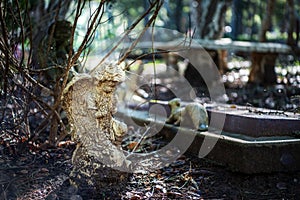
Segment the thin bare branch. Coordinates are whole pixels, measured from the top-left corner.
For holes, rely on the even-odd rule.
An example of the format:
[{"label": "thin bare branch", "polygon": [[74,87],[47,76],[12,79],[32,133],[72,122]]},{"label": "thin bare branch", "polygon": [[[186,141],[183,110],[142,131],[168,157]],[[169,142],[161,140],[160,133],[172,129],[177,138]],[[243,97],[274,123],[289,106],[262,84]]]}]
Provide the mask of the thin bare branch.
[{"label": "thin bare branch", "polygon": [[56,26],[56,22],[58,21],[58,18],[61,7],[61,0],[60,0],[57,9],[56,7],[54,22],[50,32],[49,39],[47,47],[47,55],[50,51],[50,49],[52,41]]},{"label": "thin bare branch", "polygon": [[154,22],[157,17],[159,11],[162,5],[162,3],[158,0],[156,5],[156,9],[155,9],[154,13],[145,26],[145,27],[142,31],[142,32],[139,36],[127,51],[124,55],[118,62],[118,64],[119,64],[125,60],[128,55],[129,55],[132,50],[137,44],[140,40],[146,31],[151,25],[153,22],[154,24]]},{"label": "thin bare branch", "polygon": [[[3,77],[4,75],[4,79],[6,79],[9,69],[9,52],[8,35],[6,21],[5,23],[4,16],[2,10],[2,8],[0,8],[0,20],[2,32],[2,35],[4,48],[5,60],[6,63],[4,72]],[[7,88],[6,81],[4,81],[4,94],[6,94]]]},{"label": "thin bare branch", "polygon": [[25,52],[25,46],[24,48],[25,38],[24,27],[23,18],[22,20],[20,5],[18,0],[16,0],[16,1],[18,12],[20,24],[21,39],[22,53],[19,66],[22,66],[23,64]]},{"label": "thin bare branch", "polygon": [[155,6],[155,5],[160,3],[160,0],[156,0],[155,3],[151,4],[149,8],[129,27],[125,32],[124,34],[114,47],[104,56],[97,66],[93,68],[90,72],[91,73],[97,69],[109,56],[113,53],[124,40],[133,29],[144,19],[146,15],[148,15]]}]

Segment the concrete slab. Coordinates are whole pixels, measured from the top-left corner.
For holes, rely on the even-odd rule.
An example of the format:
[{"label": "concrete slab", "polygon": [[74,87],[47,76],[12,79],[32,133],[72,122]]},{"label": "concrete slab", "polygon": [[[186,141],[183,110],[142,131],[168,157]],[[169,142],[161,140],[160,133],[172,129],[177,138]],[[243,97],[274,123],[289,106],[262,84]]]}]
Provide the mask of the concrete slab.
[{"label": "concrete slab", "polygon": [[257,137],[251,137],[251,136],[223,131],[221,135],[217,134],[213,130],[208,132],[200,132],[186,128],[173,126],[164,122],[165,118],[160,116],[156,116],[155,119],[146,111],[142,111],[125,109],[120,109],[117,114],[117,117],[121,118],[127,123],[133,123],[143,126],[146,124],[156,124],[163,127],[159,134],[167,141],[171,141],[180,129],[180,134],[186,134],[187,138],[191,134],[196,137],[188,149],[186,153],[189,153],[193,155],[198,156],[200,148],[204,139],[211,138],[217,138],[218,142],[206,157],[206,158],[225,166],[234,171],[250,174],[257,173],[266,173],[284,171],[296,171],[300,170],[300,138],[289,135],[284,135],[270,136],[272,135]]},{"label": "concrete slab", "polygon": [[232,105],[220,104],[216,104],[207,108],[209,115],[213,114],[217,116],[222,117],[225,113],[226,115],[225,123],[223,129],[224,131],[229,132],[236,133],[253,137],[283,136],[295,136],[300,134],[300,115],[295,113],[266,109]]}]

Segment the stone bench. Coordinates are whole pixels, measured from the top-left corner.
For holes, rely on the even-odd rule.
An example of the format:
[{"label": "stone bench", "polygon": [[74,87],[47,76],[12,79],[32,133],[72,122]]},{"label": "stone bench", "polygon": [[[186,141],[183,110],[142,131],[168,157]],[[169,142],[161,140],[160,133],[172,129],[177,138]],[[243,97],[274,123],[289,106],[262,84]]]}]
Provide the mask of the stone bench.
[{"label": "stone bench", "polygon": [[[249,82],[253,83],[262,84],[272,84],[276,83],[276,75],[274,70],[276,59],[279,54],[288,54],[292,53],[292,48],[286,44],[272,43],[253,42],[241,41],[232,41],[231,39],[207,40],[193,39],[192,43],[188,38],[185,40],[177,40],[165,42],[154,42],[148,41],[144,42],[139,42],[135,48],[148,49],[154,48],[155,49],[161,49],[171,51],[193,50],[199,53],[203,50],[206,50],[210,55],[215,63],[218,67],[221,73],[224,73],[227,69],[227,52],[232,51],[247,52],[251,54],[251,71],[249,77]],[[132,43],[127,43],[122,46],[122,49],[129,49]]]},{"label": "stone bench", "polygon": [[227,51],[232,51],[247,52],[251,54],[251,69],[249,77],[249,82],[252,83],[268,85],[276,83],[276,74],[274,69],[276,60],[278,54],[287,54],[292,53],[291,47],[285,44],[273,43],[252,42],[240,41],[233,41],[229,39],[222,39],[218,40],[208,40],[210,41],[201,40],[197,41],[205,48],[214,50],[218,52],[219,56],[218,58],[219,60],[220,69],[224,71],[227,69],[227,64],[226,59],[227,55]]}]

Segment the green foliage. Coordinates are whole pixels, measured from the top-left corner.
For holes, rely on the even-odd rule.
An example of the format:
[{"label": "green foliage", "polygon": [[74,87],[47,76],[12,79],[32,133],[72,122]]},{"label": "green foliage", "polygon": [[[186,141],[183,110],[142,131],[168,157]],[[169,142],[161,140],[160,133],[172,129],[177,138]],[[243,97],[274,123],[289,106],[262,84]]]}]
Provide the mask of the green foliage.
[{"label": "green foliage", "polygon": [[[264,15],[265,15],[267,6],[267,1],[251,0],[239,0],[239,4],[238,11],[242,14],[240,27],[236,28],[239,29],[237,39],[240,40],[254,40],[254,41],[258,40],[258,35]],[[287,34],[286,34],[289,23],[287,5],[287,0],[276,0],[275,3],[273,14],[271,18],[271,26],[267,33],[267,40],[276,41],[283,41],[287,39]],[[235,14],[231,11],[227,11],[226,24],[230,24],[231,16]],[[300,4],[295,0],[295,9],[296,13],[300,13]]]}]

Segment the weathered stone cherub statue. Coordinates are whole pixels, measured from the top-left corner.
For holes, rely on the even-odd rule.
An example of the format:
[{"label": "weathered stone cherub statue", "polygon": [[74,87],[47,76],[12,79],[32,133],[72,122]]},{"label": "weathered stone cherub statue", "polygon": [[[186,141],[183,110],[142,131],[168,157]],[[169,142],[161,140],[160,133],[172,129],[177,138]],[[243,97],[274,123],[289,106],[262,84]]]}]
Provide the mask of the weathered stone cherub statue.
[{"label": "weathered stone cherub statue", "polygon": [[171,108],[171,113],[169,117],[167,118],[166,122],[168,123],[172,123],[177,126],[182,122],[186,122],[184,123],[189,125],[188,121],[189,122],[191,122],[193,127],[197,130],[204,131],[208,129],[208,115],[206,110],[204,106],[199,103],[194,102],[189,104],[184,107],[181,107],[180,102],[182,101],[178,98],[174,98],[168,102],[168,104]]},{"label": "weathered stone cherub statue", "polygon": [[114,93],[117,85],[125,79],[125,73],[120,66],[111,64],[103,64],[90,74],[79,74],[74,77],[66,87],[64,91],[63,103],[63,107],[67,114],[69,122],[72,127],[72,138],[78,143],[72,159],[74,169],[71,174],[72,179],[79,188],[88,185],[104,192],[120,185],[127,178],[127,173],[116,170],[114,169],[122,169],[122,167],[128,167],[130,163],[126,160],[125,156],[122,152],[120,144],[120,140],[127,131],[127,126],[113,117],[113,115],[116,111],[116,101]]}]

